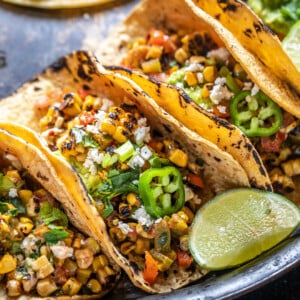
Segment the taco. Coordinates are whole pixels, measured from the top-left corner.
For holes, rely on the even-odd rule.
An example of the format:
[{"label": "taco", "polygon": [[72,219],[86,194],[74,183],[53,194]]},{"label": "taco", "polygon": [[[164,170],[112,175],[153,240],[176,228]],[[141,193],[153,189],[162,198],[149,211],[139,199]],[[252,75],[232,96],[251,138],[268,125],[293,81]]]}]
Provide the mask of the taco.
[{"label": "taco", "polygon": [[38,8],[47,9],[65,9],[83,7],[87,7],[92,6],[99,5],[111,2],[115,0],[42,0],[38,1],[34,0],[3,0],[1,1],[16,5],[23,6]]},{"label": "taco", "polygon": [[[227,151],[244,167],[250,178],[252,171],[256,172],[253,161],[262,159],[270,177],[275,191],[284,194],[290,198],[294,198],[293,191],[298,190],[294,180],[299,171],[298,141],[300,112],[298,108],[299,96],[296,84],[299,80],[299,74],[288,57],[284,52],[277,38],[270,33],[257,17],[241,1],[197,1],[198,7],[189,1],[160,1],[154,6],[151,1],[144,0],[109,37],[107,41],[98,47],[97,54],[100,60],[113,66],[107,68],[126,76],[137,83],[164,109],[189,128],[217,145],[223,150]],[[228,128],[234,128],[229,136],[221,132],[218,124],[229,121]],[[191,100],[171,89],[168,84],[184,90]],[[237,24],[242,19],[236,16],[247,16],[247,21]],[[253,146],[248,143],[245,135],[250,139]],[[239,128],[244,134],[239,133]]]},{"label": "taco", "polygon": [[[150,293],[159,293],[171,291],[198,279],[207,272],[197,266],[187,248],[188,231],[195,212],[200,205],[217,193],[238,186],[250,186],[248,176],[242,167],[229,154],[185,127],[179,122],[160,108],[139,86],[120,75],[105,70],[94,57],[84,52],[76,52],[62,58],[21,88],[17,93],[1,103],[7,117],[11,116],[7,103],[23,111],[21,118],[14,118],[22,123],[0,123],[3,128],[21,137],[41,150],[51,163],[59,178],[68,188],[75,202],[80,206],[81,212],[89,218],[89,225],[99,231],[97,236],[103,248],[126,272],[135,285]],[[74,184],[72,177],[79,173],[83,184]],[[28,119],[24,118],[29,109],[32,113]],[[29,126],[39,132],[39,136],[28,128]]]},{"label": "taco", "polygon": [[114,286],[120,275],[119,268],[111,263],[92,234],[87,223],[80,221],[75,205],[68,200],[66,188],[56,179],[51,166],[41,151],[12,134],[0,128],[0,281],[0,299],[62,299],[98,299],[108,293]]}]

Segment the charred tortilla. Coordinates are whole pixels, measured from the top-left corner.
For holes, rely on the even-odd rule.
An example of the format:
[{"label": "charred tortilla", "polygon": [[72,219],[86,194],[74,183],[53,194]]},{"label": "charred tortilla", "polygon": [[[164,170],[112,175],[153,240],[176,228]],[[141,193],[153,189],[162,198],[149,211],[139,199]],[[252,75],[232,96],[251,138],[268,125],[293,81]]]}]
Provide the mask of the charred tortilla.
[{"label": "charred tortilla", "polygon": [[[120,275],[118,266],[111,264],[96,240],[87,222],[82,220],[82,216],[78,211],[76,204],[69,201],[69,195],[66,187],[57,180],[56,175],[44,154],[35,147],[16,136],[1,128],[0,133],[1,142],[0,149],[1,197],[1,207],[0,214],[1,238],[0,247],[1,251],[0,260],[1,269],[0,292],[1,297],[7,299],[14,299],[18,297],[25,299],[56,299],[63,295],[65,299],[98,299],[108,293],[114,286]],[[91,265],[99,259],[103,260],[111,273],[103,273],[105,267],[99,265],[89,272],[83,271],[90,267],[85,262]],[[94,286],[94,291],[82,291],[83,284]],[[70,222],[76,225],[76,229]]]},{"label": "charred tortilla", "polygon": [[[158,140],[139,151],[145,155],[162,151],[167,159],[156,160],[165,172],[174,172],[170,179],[180,178],[176,165],[181,165],[180,170],[185,170],[184,180],[192,180],[195,186],[189,185],[193,192],[185,196],[190,210],[195,210],[201,201],[205,201],[215,194],[235,186],[249,186],[250,182],[243,168],[230,155],[188,129],[158,106],[140,87],[121,75],[105,70],[94,57],[84,52],[76,52],[62,58],[21,88],[16,94],[4,101],[1,109],[6,109],[6,116],[10,116],[10,108],[17,112],[22,105],[23,114],[18,120],[22,126],[12,123],[1,123],[3,127],[38,147],[47,157],[52,164],[59,178],[68,188],[74,202],[80,207],[80,211],[88,217],[90,228],[97,231],[97,236],[102,246],[109,254],[126,272],[135,285],[150,293],[162,293],[177,289],[203,276],[206,272],[191,261],[184,267],[177,262],[179,253],[174,256],[180,249],[178,238],[171,229],[172,250],[169,258],[152,250],[155,238],[149,233],[138,230],[137,237],[146,244],[140,244],[133,236],[135,231],[127,226],[137,226],[137,222],[132,216],[139,206],[142,210],[138,211],[143,214],[142,202],[137,201],[136,187],[129,185],[134,197],[129,200],[125,194],[121,198],[115,197],[111,198],[113,208],[106,202],[96,205],[97,196],[93,199],[87,193],[88,184],[83,173],[81,177],[85,184],[73,184],[78,180],[78,176],[65,159],[52,153],[35,133],[24,127],[25,125],[39,132],[41,123],[50,128],[42,133],[48,142],[48,146],[54,150],[58,147],[62,154],[76,155],[92,173],[94,166],[89,160],[98,158],[91,153],[87,162],[86,152],[78,153],[78,142],[94,147],[96,139],[102,136],[102,143],[111,140],[112,134],[104,135],[93,131],[95,116],[105,115],[106,132],[111,132],[114,122],[122,115],[118,122],[125,122],[126,130],[113,132],[113,140],[118,139],[120,144],[108,144],[105,162],[99,163],[103,178],[110,179],[116,185],[123,183],[126,177],[135,178],[136,166],[141,160],[131,160],[134,150],[132,143],[124,142],[123,138],[133,130],[140,128],[137,132],[148,132],[143,122],[148,122],[152,133]],[[150,251],[151,255],[160,262],[158,274],[154,282],[145,275],[145,258],[141,252],[141,245]],[[169,226],[177,226],[174,218],[180,215],[184,218],[187,213],[181,211],[179,204],[179,211],[172,210],[166,199],[165,209],[170,212],[170,223],[165,220]],[[71,121],[68,126],[81,120],[80,126],[70,131],[63,125],[66,120]],[[109,181],[105,181],[96,191],[100,192],[109,191]],[[51,144],[51,140],[57,133],[63,134],[58,143]],[[43,100],[43,105],[47,99],[52,101],[54,107],[49,104],[43,107],[39,101]],[[112,111],[107,112],[108,107],[102,109],[98,108],[110,103]],[[58,119],[50,121],[55,111],[59,113]],[[191,176],[189,168],[193,165],[195,174]],[[123,163],[115,161],[117,152]],[[148,226],[154,227],[153,215]],[[57,111],[54,103],[62,101]],[[165,223],[160,228],[170,232]],[[76,104],[80,103],[80,112],[76,112]],[[185,224],[183,228],[185,234],[189,225]],[[106,174],[105,170],[109,165],[114,166],[114,171],[109,166]],[[184,222],[191,222],[192,215]],[[205,186],[199,180],[201,174]],[[177,183],[180,187],[178,191],[182,192],[181,184]],[[130,152],[124,150],[123,143]],[[167,155],[166,148],[172,151]],[[118,168],[122,166],[127,173]],[[89,188],[89,193],[93,195],[93,191]],[[81,112],[84,106],[87,111]],[[130,201],[131,209],[127,210]],[[51,127],[54,123],[59,127]],[[88,136],[86,130],[91,130]],[[135,179],[132,184],[137,184]]]}]

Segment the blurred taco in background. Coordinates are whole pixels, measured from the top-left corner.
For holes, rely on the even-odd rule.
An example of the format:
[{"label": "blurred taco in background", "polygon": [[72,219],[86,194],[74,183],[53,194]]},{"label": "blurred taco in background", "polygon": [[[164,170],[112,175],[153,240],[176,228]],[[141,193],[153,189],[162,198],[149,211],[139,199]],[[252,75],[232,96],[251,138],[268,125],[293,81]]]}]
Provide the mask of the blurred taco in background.
[{"label": "blurred taco in background", "polygon": [[[284,194],[290,198],[294,198],[293,192],[298,189],[294,179],[300,173],[298,152],[299,138],[299,84],[300,74],[282,48],[278,39],[244,3],[237,1],[198,1],[197,6],[191,1],[161,1],[155,5],[146,0],[140,3],[127,19],[110,35],[106,43],[100,45],[97,52],[99,59],[107,64],[111,64],[110,69],[123,74],[140,85],[160,106],[190,129],[198,133],[232,155],[244,168],[249,175],[253,169],[251,161],[246,156],[248,145],[244,144],[246,134],[260,154],[255,159],[262,159],[266,167],[275,191]],[[228,136],[220,130],[220,123],[225,124],[225,119],[237,129]],[[179,94],[170,88],[168,84],[184,90],[191,100],[183,94]],[[213,119],[212,123],[207,122]]]},{"label": "blurred taco in background", "polygon": [[75,204],[70,202],[67,189],[56,177],[52,167],[40,150],[1,128],[0,133],[0,269],[0,299],[57,299],[63,297],[67,299],[98,299],[108,293],[118,280],[120,273],[118,266],[112,266],[108,258],[104,253],[89,228],[88,222],[83,222]]},{"label": "blurred taco in background", "polygon": [[[103,248],[126,272],[135,285],[150,293],[162,293],[177,289],[203,276],[207,271],[200,269],[189,252],[187,244],[189,230],[195,213],[201,205],[216,194],[234,187],[251,185],[248,175],[238,162],[229,154],[184,126],[161,108],[136,84],[123,76],[104,69],[93,56],[80,50],[60,59],[10,97],[2,101],[0,110],[5,111],[7,119],[18,111],[23,111],[15,120],[21,124],[2,122],[1,126],[39,148],[51,163],[58,177],[69,190],[74,202],[80,207],[81,212],[89,218],[89,227],[100,230],[97,235]],[[267,175],[261,183],[259,174],[251,180],[264,190],[271,188]],[[233,129],[220,123],[220,127],[229,135]],[[82,183],[75,185],[72,176],[81,176]],[[40,133],[38,137],[29,127]]]}]

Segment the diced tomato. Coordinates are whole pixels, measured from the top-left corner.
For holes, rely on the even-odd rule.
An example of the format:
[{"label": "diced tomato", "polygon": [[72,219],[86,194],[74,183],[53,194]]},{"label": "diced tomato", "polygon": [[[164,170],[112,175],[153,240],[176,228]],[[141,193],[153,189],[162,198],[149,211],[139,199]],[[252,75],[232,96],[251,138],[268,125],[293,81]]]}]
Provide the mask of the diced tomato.
[{"label": "diced tomato", "polygon": [[215,105],[212,107],[214,115],[216,115],[218,117],[224,118],[228,118],[230,115],[229,105],[229,101],[223,100],[217,105]]},{"label": "diced tomato", "polygon": [[191,173],[190,172],[187,176],[187,181],[193,185],[197,187],[202,188],[204,187],[204,183],[202,177],[199,175]]},{"label": "diced tomato", "polygon": [[295,121],[295,117],[291,114],[285,111],[284,110],[283,116],[283,120],[282,127],[284,128],[286,127]]},{"label": "diced tomato", "polygon": [[164,52],[167,53],[169,53],[175,49],[175,45],[172,42],[169,36],[164,33],[163,31],[155,29],[151,29],[149,33],[149,35],[148,44],[151,45],[161,46],[164,48]]},{"label": "diced tomato", "polygon": [[89,124],[92,124],[94,121],[95,120],[94,113],[89,111],[84,111],[79,114],[79,120],[80,124],[85,126]]},{"label": "diced tomato", "polygon": [[190,267],[191,264],[193,260],[191,256],[187,251],[182,251],[184,250],[179,249],[177,253],[177,261],[179,266],[186,268]]},{"label": "diced tomato", "polygon": [[149,284],[153,284],[156,282],[158,274],[158,263],[151,255],[148,251],[145,251],[145,267],[143,273],[144,280],[148,282]]},{"label": "diced tomato", "polygon": [[269,137],[262,137],[261,140],[261,144],[264,150],[271,152],[279,152],[280,150],[281,144],[286,140],[287,136],[287,134],[279,131],[275,134],[275,137],[276,138],[272,139]]}]

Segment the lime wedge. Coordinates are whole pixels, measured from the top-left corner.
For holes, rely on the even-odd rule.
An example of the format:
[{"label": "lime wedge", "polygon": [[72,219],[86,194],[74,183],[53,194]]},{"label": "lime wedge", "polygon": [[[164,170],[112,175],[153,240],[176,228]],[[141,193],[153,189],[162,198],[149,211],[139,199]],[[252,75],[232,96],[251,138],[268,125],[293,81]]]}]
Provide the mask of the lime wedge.
[{"label": "lime wedge", "polygon": [[219,270],[239,265],[255,257],[274,246],[284,239],[300,225],[300,209],[293,203],[282,196],[274,193],[261,191],[256,189],[244,188],[231,190],[217,196],[200,208],[195,217],[191,230],[189,241],[189,245],[190,251],[196,262],[202,267],[209,270]]},{"label": "lime wedge", "polygon": [[282,43],[283,47],[290,57],[300,72],[300,21],[297,21],[291,28],[287,36],[283,39]]}]

